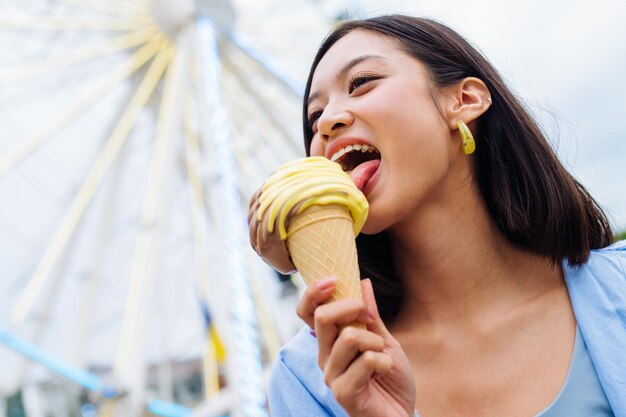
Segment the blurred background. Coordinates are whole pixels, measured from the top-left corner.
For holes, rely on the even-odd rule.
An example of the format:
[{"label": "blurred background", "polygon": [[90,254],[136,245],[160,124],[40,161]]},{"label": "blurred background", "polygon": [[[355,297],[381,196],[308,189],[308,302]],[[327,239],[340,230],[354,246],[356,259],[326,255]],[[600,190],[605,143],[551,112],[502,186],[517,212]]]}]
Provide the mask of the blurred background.
[{"label": "blurred background", "polygon": [[273,0],[1,0],[0,9],[0,343],[0,416],[264,416],[267,371],[278,350],[302,325],[294,315],[301,283],[298,276],[280,276],[264,265],[249,247],[245,219],[249,196],[278,165],[302,155],[300,100],[310,62],[324,36],[340,20],[398,12],[434,18],[461,32],[491,60],[542,125],[566,167],[587,187],[606,211],[616,232],[626,230],[626,188],[624,184],[626,90],[622,69],[626,66],[626,5],[620,0],[503,2],[487,0],[403,1]]}]

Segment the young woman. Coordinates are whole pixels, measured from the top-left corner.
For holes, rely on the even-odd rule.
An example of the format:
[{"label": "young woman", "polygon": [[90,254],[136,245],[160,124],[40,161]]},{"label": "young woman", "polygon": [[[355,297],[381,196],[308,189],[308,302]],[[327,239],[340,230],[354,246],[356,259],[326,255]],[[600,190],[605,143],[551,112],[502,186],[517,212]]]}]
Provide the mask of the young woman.
[{"label": "young woman", "polygon": [[[309,325],[283,348],[273,370],[269,396],[270,412],[275,416],[500,416],[626,417],[626,244],[610,245],[612,235],[606,216],[582,186],[562,167],[536,123],[485,58],[457,33],[434,21],[403,16],[385,16],[342,24],[322,43],[311,69],[304,100],[304,133],[307,154],[331,157],[343,149],[348,151],[338,160],[365,194],[370,204],[368,220],[358,241],[364,299],[327,302],[335,283],[333,276],[307,288],[298,307],[298,315]],[[282,272],[293,268],[284,247],[261,247],[253,240],[256,251]],[[356,321],[366,324],[366,329],[349,327],[339,333],[340,325]],[[354,145],[373,147],[375,152],[354,152]],[[253,214],[257,195],[250,202]]]}]

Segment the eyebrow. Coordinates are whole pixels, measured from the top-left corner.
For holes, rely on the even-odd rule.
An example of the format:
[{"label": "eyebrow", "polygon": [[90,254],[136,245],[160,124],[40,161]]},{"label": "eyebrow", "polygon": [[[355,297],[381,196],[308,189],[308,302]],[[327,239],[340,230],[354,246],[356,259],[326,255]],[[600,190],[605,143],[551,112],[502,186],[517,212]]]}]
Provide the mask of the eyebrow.
[{"label": "eyebrow", "polygon": [[[366,54],[357,57],[351,60],[347,63],[338,71],[336,75],[336,79],[339,80],[345,76],[351,69],[362,62],[369,60],[386,60],[384,56],[370,54]],[[310,94],[307,100],[307,108],[312,101],[316,99],[320,96],[320,92],[315,92]]]}]

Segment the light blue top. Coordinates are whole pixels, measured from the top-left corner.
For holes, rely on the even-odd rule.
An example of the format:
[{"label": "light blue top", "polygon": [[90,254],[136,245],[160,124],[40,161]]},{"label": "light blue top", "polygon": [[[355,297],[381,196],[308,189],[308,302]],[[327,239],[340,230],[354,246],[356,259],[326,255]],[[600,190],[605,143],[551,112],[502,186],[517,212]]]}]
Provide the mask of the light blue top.
[{"label": "light blue top", "polygon": [[577,325],[574,349],[567,376],[559,393],[552,403],[542,412],[535,417],[614,417],[613,413],[601,385],[582,336]]},{"label": "light blue top", "polygon": [[[580,335],[578,339],[584,342],[601,388],[615,417],[626,417],[626,240],[603,249],[592,251],[588,262],[580,268],[573,268],[564,262],[563,269]],[[323,382],[323,376],[317,364],[317,342],[307,327],[302,329],[281,351],[273,365],[268,396],[270,410],[272,417],[301,416],[311,417],[348,416],[336,401],[331,391]],[[555,407],[570,407],[577,408],[578,404],[569,403],[568,398],[580,399],[578,395],[569,396],[565,391],[570,389],[566,383],[554,404],[537,417],[557,417]],[[580,414],[586,417],[612,416],[610,414],[599,414],[592,412]],[[563,409],[568,411],[559,412],[558,416],[575,416],[567,408]],[[589,363],[581,366],[582,372],[590,372]],[[587,393],[588,388],[582,386],[578,392]],[[586,398],[597,398],[597,395],[586,396]],[[572,376],[571,381],[579,379]]]}]

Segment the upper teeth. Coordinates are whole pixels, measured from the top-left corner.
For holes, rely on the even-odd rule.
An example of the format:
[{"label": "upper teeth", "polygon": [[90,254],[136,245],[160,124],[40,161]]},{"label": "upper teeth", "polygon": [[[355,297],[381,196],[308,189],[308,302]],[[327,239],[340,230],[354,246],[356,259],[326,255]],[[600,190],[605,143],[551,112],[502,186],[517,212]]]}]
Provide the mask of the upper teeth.
[{"label": "upper teeth", "polygon": [[372,152],[377,152],[376,148],[372,146],[365,144],[355,144],[353,145],[349,145],[336,151],[331,157],[331,161],[335,162],[345,154],[354,151],[360,151],[364,153],[367,152],[371,153]]}]

